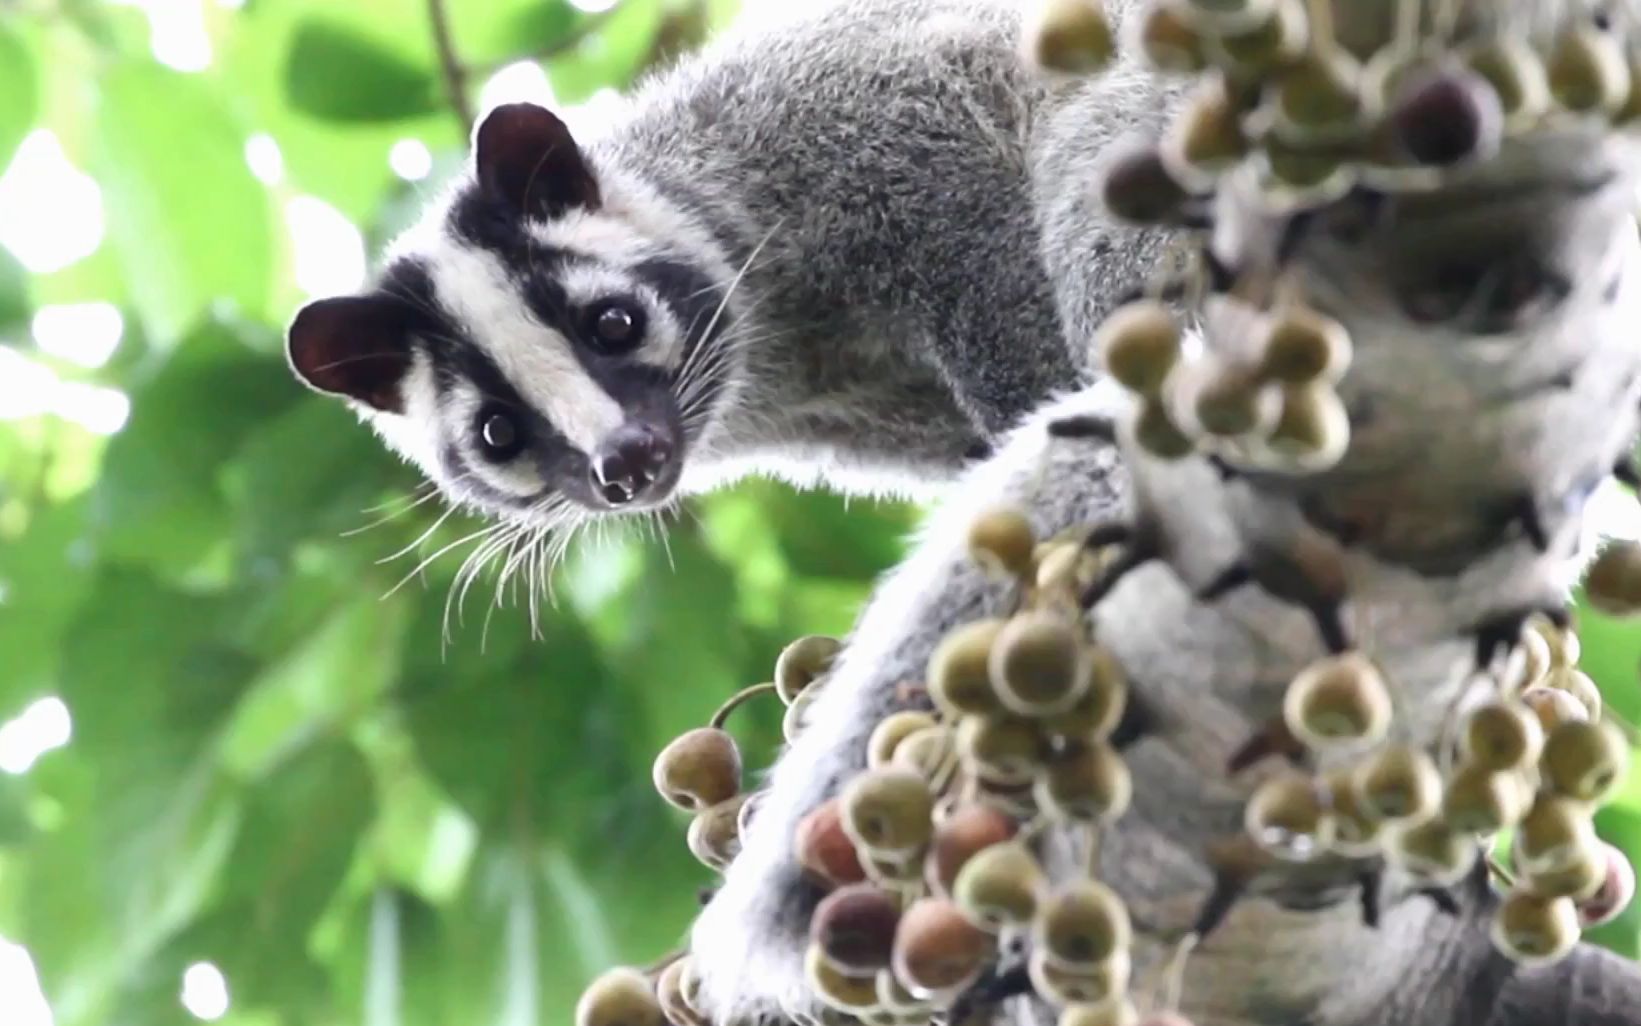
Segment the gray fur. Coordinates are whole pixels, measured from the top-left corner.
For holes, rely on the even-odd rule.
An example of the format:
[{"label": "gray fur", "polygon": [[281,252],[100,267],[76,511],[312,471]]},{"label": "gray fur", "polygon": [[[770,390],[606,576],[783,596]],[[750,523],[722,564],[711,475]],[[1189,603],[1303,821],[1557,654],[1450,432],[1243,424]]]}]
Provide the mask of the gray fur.
[{"label": "gray fur", "polygon": [[[1055,92],[1031,77],[1016,55],[1019,20],[1013,4],[953,0],[847,0],[743,37],[734,35],[639,92],[633,119],[592,149],[601,162],[638,170],[690,215],[715,229],[731,265],[748,268],[737,294],[768,340],[747,348],[742,402],[722,433],[723,454],[767,456],[774,465],[832,463],[896,466],[918,458],[909,475],[919,483],[950,476],[976,441],[995,439],[1054,389],[1072,387],[1088,369],[1079,342],[1121,291],[1139,284],[1151,263],[1149,252],[1127,243],[1124,258],[1101,260],[1098,280],[1063,273],[1109,236],[1131,237],[1091,205],[1093,168],[1084,158],[1101,143],[1085,130],[1090,112],[1114,99],[1109,84]],[[1121,96],[1136,118],[1161,114],[1155,89],[1134,87]],[[903,414],[907,396],[930,398],[922,415]]]}]

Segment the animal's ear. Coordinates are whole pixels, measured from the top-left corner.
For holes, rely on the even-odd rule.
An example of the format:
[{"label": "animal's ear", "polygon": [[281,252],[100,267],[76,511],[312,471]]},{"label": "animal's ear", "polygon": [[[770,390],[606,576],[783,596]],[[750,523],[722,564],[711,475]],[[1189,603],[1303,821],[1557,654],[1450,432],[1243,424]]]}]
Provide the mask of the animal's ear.
[{"label": "animal's ear", "polygon": [[596,209],[601,201],[599,186],[582,152],[563,121],[546,109],[528,102],[497,106],[485,117],[475,132],[474,147],[477,176],[481,187],[526,216],[547,219],[574,208]]},{"label": "animal's ear", "polygon": [[383,296],[350,296],[324,299],[310,303],[299,311],[288,330],[287,354],[290,365],[299,378],[316,390],[353,399],[381,411],[397,413],[403,411],[402,381],[412,365],[408,324],[400,303]]}]

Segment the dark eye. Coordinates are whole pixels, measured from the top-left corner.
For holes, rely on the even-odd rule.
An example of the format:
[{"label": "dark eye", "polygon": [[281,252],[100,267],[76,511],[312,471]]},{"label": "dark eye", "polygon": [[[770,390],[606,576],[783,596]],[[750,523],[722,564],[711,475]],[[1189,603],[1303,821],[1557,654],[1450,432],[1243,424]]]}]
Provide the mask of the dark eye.
[{"label": "dark eye", "polygon": [[643,311],[631,302],[613,301],[594,307],[591,313],[589,328],[593,345],[601,351],[612,354],[626,352],[636,347],[643,339],[645,324]]},{"label": "dark eye", "polygon": [[514,416],[505,411],[491,409],[482,412],[479,418],[479,438],[485,455],[494,461],[503,462],[516,457],[524,447],[523,433]]}]

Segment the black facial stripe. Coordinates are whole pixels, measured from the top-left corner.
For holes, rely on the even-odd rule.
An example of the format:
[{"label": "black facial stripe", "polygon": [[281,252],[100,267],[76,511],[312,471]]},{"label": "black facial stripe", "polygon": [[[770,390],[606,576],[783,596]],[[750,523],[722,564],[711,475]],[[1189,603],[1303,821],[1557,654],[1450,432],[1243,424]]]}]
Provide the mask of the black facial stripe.
[{"label": "black facial stripe", "polygon": [[452,204],[448,217],[448,225],[457,240],[471,247],[495,253],[509,266],[518,266],[526,255],[527,232],[517,212],[487,194],[476,185],[468,185]]},{"label": "black facial stripe", "polygon": [[440,333],[449,326],[450,319],[438,304],[430,276],[424,264],[415,259],[402,259],[391,264],[382,272],[377,287],[378,292],[401,302],[409,313],[408,322],[416,333]]},{"label": "black facial stripe", "polygon": [[729,320],[728,310],[720,310],[725,291],[700,269],[679,261],[657,258],[639,263],[632,271],[653,289],[662,303],[677,321],[684,334],[680,366],[688,363],[698,347],[722,334]]}]

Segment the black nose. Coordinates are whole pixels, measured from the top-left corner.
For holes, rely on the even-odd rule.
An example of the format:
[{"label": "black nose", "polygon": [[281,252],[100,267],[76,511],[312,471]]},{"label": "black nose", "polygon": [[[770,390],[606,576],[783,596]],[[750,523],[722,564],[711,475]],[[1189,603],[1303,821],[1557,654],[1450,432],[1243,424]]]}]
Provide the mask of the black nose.
[{"label": "black nose", "polygon": [[667,466],[673,455],[673,444],[653,428],[637,425],[625,425],[606,439],[592,461],[592,473],[596,489],[606,502],[615,507],[624,506],[645,497]]}]

